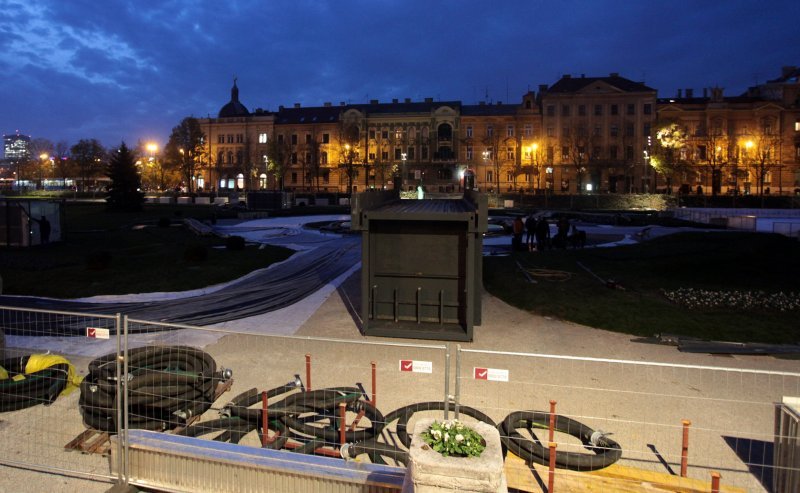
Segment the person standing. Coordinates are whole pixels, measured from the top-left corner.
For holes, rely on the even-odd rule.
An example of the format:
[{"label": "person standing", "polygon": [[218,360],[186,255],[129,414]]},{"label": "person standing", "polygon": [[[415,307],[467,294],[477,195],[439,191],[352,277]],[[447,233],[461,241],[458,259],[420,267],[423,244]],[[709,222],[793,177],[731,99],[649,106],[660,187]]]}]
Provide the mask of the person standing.
[{"label": "person standing", "polygon": [[536,220],[531,212],[526,219],[525,223],[526,237],[526,243],[528,251],[532,251],[533,250],[535,235],[536,224]]},{"label": "person standing", "polygon": [[516,251],[521,250],[522,237],[524,230],[524,224],[521,217],[517,216],[514,220],[512,228],[513,228],[512,250]]},{"label": "person standing", "polygon": [[40,240],[40,244],[49,244],[49,238],[51,230],[51,226],[49,222],[43,214],[38,220],[34,219],[34,221],[38,222],[39,226]]},{"label": "person standing", "polygon": [[541,217],[536,225],[536,247],[538,251],[543,251],[547,249],[549,245],[550,241],[550,227],[548,222],[545,217]]}]

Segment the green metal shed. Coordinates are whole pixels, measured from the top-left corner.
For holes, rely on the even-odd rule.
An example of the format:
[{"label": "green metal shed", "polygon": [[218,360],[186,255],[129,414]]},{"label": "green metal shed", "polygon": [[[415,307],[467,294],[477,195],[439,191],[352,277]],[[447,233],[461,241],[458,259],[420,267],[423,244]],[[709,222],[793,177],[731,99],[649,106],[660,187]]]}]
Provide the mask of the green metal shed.
[{"label": "green metal shed", "polygon": [[487,197],[476,192],[468,192],[460,198],[401,200],[395,192],[369,191],[356,196],[352,209],[352,230],[362,231],[362,247],[361,310],[365,335],[460,341],[472,341],[473,326],[481,323],[482,255],[482,238],[487,229]]}]

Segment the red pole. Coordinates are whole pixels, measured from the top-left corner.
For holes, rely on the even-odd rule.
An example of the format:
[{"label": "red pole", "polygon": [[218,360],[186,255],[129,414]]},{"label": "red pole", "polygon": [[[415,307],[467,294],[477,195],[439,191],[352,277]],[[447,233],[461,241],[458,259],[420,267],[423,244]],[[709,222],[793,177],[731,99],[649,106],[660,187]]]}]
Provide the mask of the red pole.
[{"label": "red pole", "polygon": [[690,420],[685,419],[682,420],[683,430],[682,450],[681,457],[681,466],[680,477],[687,477],[688,460],[689,427],[691,424]]},{"label": "red pole", "polygon": [[305,357],[306,363],[306,391],[310,391],[312,387],[311,386],[311,354],[306,353]]},{"label": "red pole", "polygon": [[556,450],[557,444],[551,441],[549,444],[549,461],[548,484],[548,493],[554,493],[554,481],[556,458]]},{"label": "red pole", "polygon": [[555,415],[557,401],[553,400],[550,400],[550,405],[549,428],[549,442],[553,442],[554,438],[555,423],[556,419],[556,413]]},{"label": "red pole", "polygon": [[719,472],[713,471],[711,472],[712,480],[711,489],[711,493],[719,493],[720,491],[720,481],[721,475]]},{"label": "red pole", "polygon": [[345,420],[346,416],[346,404],[342,402],[339,404],[340,426],[339,432],[340,436],[340,445],[344,445],[345,443],[346,424]]},{"label": "red pole", "polygon": [[262,396],[262,427],[261,444],[262,448],[266,447],[268,440],[268,399],[266,391],[262,391],[261,398]]},{"label": "red pole", "polygon": [[376,387],[377,389],[376,380],[376,362],[372,360],[371,364],[372,376],[372,395],[371,404],[376,407]]}]

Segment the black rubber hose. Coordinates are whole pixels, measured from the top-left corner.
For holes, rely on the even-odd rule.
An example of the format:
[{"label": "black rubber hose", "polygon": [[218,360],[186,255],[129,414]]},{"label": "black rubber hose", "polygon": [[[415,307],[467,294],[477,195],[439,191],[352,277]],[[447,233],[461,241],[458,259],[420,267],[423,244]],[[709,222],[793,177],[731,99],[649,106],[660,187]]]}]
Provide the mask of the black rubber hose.
[{"label": "black rubber hose", "polygon": [[25,368],[31,356],[25,356],[0,360],[0,365],[9,373],[9,378],[0,380],[0,412],[6,412],[18,410],[41,404],[50,405],[66,387],[69,370],[69,365],[65,363],[56,364],[35,372],[25,374]]},{"label": "black rubber hose", "polygon": [[[385,416],[385,424],[388,424],[395,420],[398,420],[396,430],[398,438],[406,448],[410,447],[411,439],[406,428],[408,423],[415,413],[426,411],[443,411],[446,404],[442,401],[431,401],[429,402],[416,403],[396,409]],[[495,422],[487,415],[477,409],[461,405],[459,408],[459,413],[469,416],[477,420],[488,424],[494,427],[496,426]],[[453,404],[448,404],[450,411],[453,407]]]},{"label": "black rubber hose", "polygon": [[[578,471],[592,471],[607,467],[614,463],[621,457],[622,451],[618,443],[606,437],[600,437],[594,445],[591,440],[594,430],[576,420],[556,414],[555,427],[556,431],[566,433],[579,439],[584,446],[593,453],[589,454],[559,450],[556,455],[556,467]],[[505,448],[523,459],[544,465],[549,465],[549,448],[543,445],[538,439],[532,440],[527,439],[517,432],[518,428],[536,427],[547,430],[549,427],[550,413],[537,411],[518,411],[508,415],[498,427],[501,437],[501,442]]]}]

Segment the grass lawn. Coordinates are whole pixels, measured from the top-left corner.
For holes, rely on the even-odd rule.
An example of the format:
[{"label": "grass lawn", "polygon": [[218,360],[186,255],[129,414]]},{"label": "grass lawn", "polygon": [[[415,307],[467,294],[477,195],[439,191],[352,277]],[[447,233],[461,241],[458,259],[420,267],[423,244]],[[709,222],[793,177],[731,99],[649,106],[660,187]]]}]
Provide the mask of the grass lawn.
[{"label": "grass lawn", "polygon": [[[594,327],[641,336],[669,333],[714,340],[778,343],[800,343],[800,311],[713,309],[689,309],[669,301],[662,291],[680,288],[699,288],[716,291],[736,291],[793,292],[800,297],[800,244],[781,235],[726,232],[714,233],[684,233],[662,237],[638,244],[609,248],[594,248],[526,253],[522,252],[504,257],[486,257],[484,265],[484,285],[490,293],[519,308]],[[620,288],[611,288],[601,281],[613,279]],[[520,266],[533,275],[534,283],[528,282]]]},{"label": "grass lawn", "polygon": [[[232,280],[289,257],[293,251],[280,247],[247,246],[242,250],[227,250],[223,238],[197,236],[181,224],[181,218],[192,217],[202,220],[223,212],[212,208],[148,205],[139,213],[106,212],[104,204],[69,204],[65,206],[62,228],[63,241],[25,249],[0,249],[0,274],[3,280],[3,294],[29,295],[62,298],[72,298],[96,295],[190,290]],[[169,219],[170,226],[159,225],[164,219]]]}]

